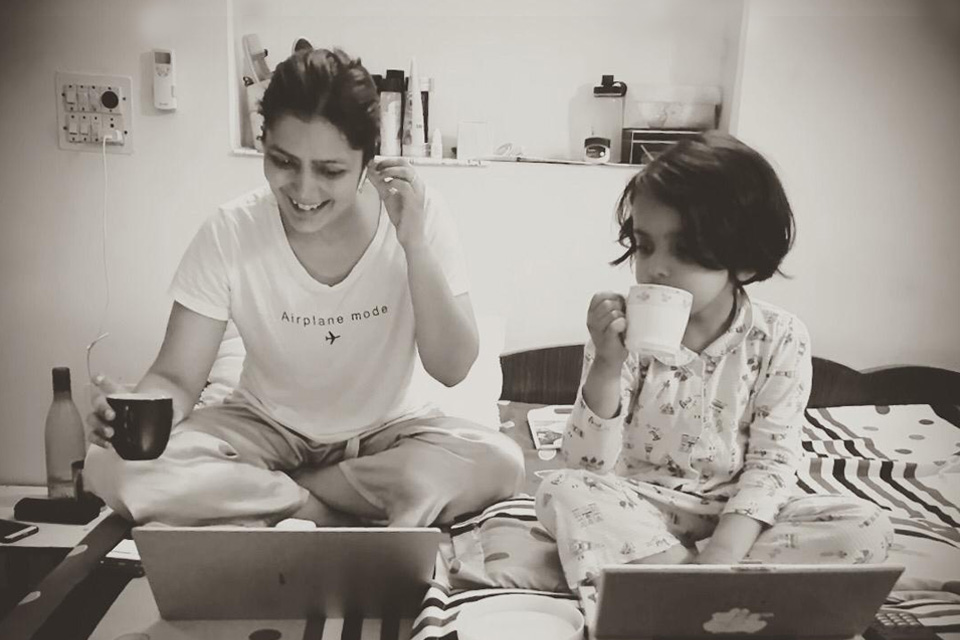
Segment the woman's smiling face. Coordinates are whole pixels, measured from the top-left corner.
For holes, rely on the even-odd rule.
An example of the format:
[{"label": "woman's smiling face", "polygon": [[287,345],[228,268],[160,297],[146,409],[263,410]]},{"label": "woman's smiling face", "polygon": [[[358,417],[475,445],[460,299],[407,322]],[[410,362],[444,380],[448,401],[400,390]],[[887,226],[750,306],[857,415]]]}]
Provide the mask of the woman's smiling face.
[{"label": "woman's smiling face", "polygon": [[343,133],[334,125],[321,117],[306,121],[285,113],[276,119],[264,136],[264,174],[276,199],[287,233],[310,234],[330,228],[352,212],[355,204],[362,165],[362,151],[351,147]]}]

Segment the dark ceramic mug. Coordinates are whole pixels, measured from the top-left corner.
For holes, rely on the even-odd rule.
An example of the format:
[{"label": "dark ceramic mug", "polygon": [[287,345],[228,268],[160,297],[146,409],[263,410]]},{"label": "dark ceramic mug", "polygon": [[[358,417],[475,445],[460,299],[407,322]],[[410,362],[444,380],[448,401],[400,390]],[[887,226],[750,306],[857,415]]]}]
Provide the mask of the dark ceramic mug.
[{"label": "dark ceramic mug", "polygon": [[173,417],[173,407],[172,398],[152,393],[123,392],[107,394],[106,399],[116,415],[109,425],[115,430],[110,442],[119,456],[127,460],[147,460],[159,458],[166,446],[171,432]]}]

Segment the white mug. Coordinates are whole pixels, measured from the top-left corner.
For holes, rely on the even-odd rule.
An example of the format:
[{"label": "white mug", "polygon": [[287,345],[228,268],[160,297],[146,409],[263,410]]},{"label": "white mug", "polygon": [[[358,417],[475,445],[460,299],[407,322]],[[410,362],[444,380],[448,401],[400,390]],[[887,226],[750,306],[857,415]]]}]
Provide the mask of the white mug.
[{"label": "white mug", "polygon": [[692,307],[692,294],[684,290],[661,285],[649,284],[639,284],[631,287],[626,303],[628,321],[625,343],[629,351],[668,355],[676,354],[679,350]]}]

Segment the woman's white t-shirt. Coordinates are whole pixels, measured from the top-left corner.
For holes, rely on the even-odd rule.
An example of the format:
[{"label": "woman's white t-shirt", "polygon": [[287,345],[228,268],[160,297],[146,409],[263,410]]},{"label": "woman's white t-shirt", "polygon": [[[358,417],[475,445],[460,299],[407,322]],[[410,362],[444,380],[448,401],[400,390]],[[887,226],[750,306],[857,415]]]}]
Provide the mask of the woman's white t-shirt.
[{"label": "woman's white t-shirt", "polygon": [[[397,239],[395,228],[382,206],[374,238],[347,277],[333,286],[317,282],[299,262],[288,242],[273,193],[265,186],[220,207],[202,226],[183,257],[170,287],[174,300],[197,313],[218,320],[233,319],[245,344],[246,357],[236,394],[255,409],[316,442],[342,441],[388,423],[421,415],[431,408],[424,398],[413,397],[409,384],[417,357],[413,314],[405,254]],[[453,224],[432,194],[427,193],[426,232],[454,297],[468,291],[465,264]]]}]

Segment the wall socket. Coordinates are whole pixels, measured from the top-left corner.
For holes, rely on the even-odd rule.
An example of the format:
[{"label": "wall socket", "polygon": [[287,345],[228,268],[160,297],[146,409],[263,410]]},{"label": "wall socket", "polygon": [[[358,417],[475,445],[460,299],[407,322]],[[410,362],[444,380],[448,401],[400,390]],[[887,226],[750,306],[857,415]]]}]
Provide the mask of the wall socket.
[{"label": "wall socket", "polygon": [[107,152],[129,154],[133,153],[133,142],[131,77],[56,72],[57,122],[60,149],[101,152],[105,136],[108,141],[106,147]]}]

